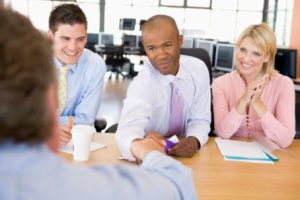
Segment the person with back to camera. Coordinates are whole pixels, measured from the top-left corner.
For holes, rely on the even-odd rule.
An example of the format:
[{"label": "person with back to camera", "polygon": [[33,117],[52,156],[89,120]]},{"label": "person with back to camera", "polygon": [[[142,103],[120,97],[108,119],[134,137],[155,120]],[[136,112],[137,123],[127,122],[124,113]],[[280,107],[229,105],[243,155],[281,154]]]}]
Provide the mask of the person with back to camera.
[{"label": "person with back to camera", "polygon": [[84,124],[93,126],[99,109],[104,81],[104,77],[106,70],[106,66],[102,58],[97,54],[84,47],[87,42],[87,27],[88,23],[85,15],[81,8],[75,4],[60,4],[51,11],[49,18],[49,26],[48,37],[53,40],[54,60],[58,74],[58,97],[59,101],[58,110],[61,132],[60,137],[62,146],[71,140],[71,131],[70,118],[72,118],[71,122],[75,124]]},{"label": "person with back to camera", "polygon": [[210,130],[211,114],[210,108],[211,100],[210,85],[208,69],[202,60],[190,56],[180,55],[180,49],[184,38],[179,33],[175,20],[171,17],[166,15],[156,15],[149,18],[144,24],[142,30],[142,41],[147,57],[144,67],[130,85],[128,89],[121,116],[116,134],[116,140],[123,157],[130,160],[135,160],[130,151],[130,147],[134,142],[149,137],[153,137],[157,139],[167,139],[175,135],[179,137],[179,141],[174,147],[166,146],[165,151],[170,155],[185,157],[192,157],[207,141]]},{"label": "person with back to camera", "polygon": [[256,138],[261,137],[265,138],[284,148],[290,145],[295,135],[295,95],[293,83],[291,79],[278,73],[274,68],[275,57],[276,53],[276,36],[267,24],[261,23],[262,24],[252,25],[246,28],[237,39],[235,58],[236,70],[215,79],[212,85],[215,129],[218,136],[225,138],[230,138],[233,136]]},{"label": "person with back to camera", "polygon": [[191,170],[172,158],[163,154],[162,149],[158,142],[150,138],[133,144],[131,150],[135,157],[143,161],[140,167],[125,165],[114,165],[96,166],[91,168],[69,164],[55,155],[59,146],[59,127],[57,115],[56,71],[53,61],[53,56],[50,42],[43,34],[33,27],[29,19],[18,13],[0,6],[0,107],[0,200],[24,199],[37,200],[63,200],[70,199],[74,200],[109,199],[151,200],[156,199],[196,199],[196,195]]}]

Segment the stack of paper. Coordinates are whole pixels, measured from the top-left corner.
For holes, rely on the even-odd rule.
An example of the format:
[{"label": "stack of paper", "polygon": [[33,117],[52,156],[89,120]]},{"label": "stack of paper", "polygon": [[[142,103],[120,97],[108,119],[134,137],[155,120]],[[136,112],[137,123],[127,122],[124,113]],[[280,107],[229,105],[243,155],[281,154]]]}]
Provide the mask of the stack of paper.
[{"label": "stack of paper", "polygon": [[272,154],[272,153],[268,151],[257,143],[255,142],[237,141],[233,140],[229,140],[218,138],[215,139],[215,140],[218,147],[225,160],[229,160],[246,162],[265,163],[274,163],[274,161],[278,161],[279,159],[273,155]]}]

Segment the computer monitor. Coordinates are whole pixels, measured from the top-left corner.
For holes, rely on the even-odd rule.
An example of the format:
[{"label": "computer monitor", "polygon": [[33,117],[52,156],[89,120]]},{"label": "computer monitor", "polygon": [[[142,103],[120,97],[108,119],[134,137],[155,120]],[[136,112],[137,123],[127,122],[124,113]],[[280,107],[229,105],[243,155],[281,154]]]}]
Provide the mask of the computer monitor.
[{"label": "computer monitor", "polygon": [[146,21],[147,20],[140,20],[139,26],[140,24],[140,29],[141,31],[144,24]]},{"label": "computer monitor", "polygon": [[125,34],[124,36],[123,34],[123,45],[124,47],[137,48],[139,47],[139,41],[141,37],[137,35],[129,35]]},{"label": "computer monitor", "polygon": [[90,44],[94,44],[92,45],[98,44],[98,40],[99,36],[98,33],[87,33],[87,43]]},{"label": "computer monitor", "polygon": [[98,37],[99,37],[98,33],[87,33],[87,42],[85,46],[85,48],[90,49],[90,50],[95,52],[96,51],[95,46],[96,45],[98,44]]},{"label": "computer monitor", "polygon": [[209,54],[211,63],[214,65],[214,61],[215,49],[216,42],[215,41],[207,40],[196,38],[194,41],[194,48],[200,48],[205,49],[208,53]]},{"label": "computer monitor", "polygon": [[130,18],[123,18],[121,19],[120,20],[119,25],[119,29],[122,30],[134,30],[135,28],[136,19]]},{"label": "computer monitor", "polygon": [[194,43],[194,39],[192,38],[185,38],[183,39],[183,43],[181,47],[182,48],[193,48]]},{"label": "computer monitor", "polygon": [[275,58],[275,69],[282,74],[288,76],[293,79],[296,79],[297,73],[296,68],[297,70],[297,51],[296,49],[278,48],[277,51]]},{"label": "computer monitor", "polygon": [[234,57],[235,45],[230,43],[218,43],[216,44],[215,61],[215,69],[219,71],[230,72],[234,70]]},{"label": "computer monitor", "polygon": [[98,42],[99,46],[113,46],[114,42],[114,35],[112,34],[101,32],[99,34],[99,40]]}]

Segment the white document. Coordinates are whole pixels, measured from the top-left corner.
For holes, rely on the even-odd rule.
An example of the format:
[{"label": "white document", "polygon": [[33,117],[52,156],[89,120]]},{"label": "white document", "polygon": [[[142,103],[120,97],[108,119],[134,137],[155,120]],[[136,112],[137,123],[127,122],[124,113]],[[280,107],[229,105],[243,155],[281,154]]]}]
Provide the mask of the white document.
[{"label": "white document", "polygon": [[259,144],[255,142],[239,141],[222,139],[220,138],[216,138],[215,140],[218,147],[225,160],[239,161],[244,162],[266,163],[275,163],[272,161],[276,161],[279,159],[275,157],[275,156],[271,154],[269,156],[269,152],[266,152],[264,148],[262,148]]},{"label": "white document", "polygon": [[[73,154],[73,146],[72,139],[66,146],[62,147],[60,147],[60,151],[66,153]],[[90,151],[98,150],[99,149],[106,148],[107,146],[103,144],[92,142],[91,143]]]}]

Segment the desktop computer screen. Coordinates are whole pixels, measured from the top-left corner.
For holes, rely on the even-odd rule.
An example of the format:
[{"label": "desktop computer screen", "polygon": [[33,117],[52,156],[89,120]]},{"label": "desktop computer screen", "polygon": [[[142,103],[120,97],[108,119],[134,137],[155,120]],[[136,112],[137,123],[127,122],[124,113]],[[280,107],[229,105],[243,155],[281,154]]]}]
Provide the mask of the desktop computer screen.
[{"label": "desktop computer screen", "polygon": [[140,29],[141,31],[144,24],[146,21],[147,20],[143,20],[144,19],[140,20],[139,26],[140,24]]},{"label": "desktop computer screen", "polygon": [[182,48],[193,48],[194,46],[194,39],[192,38],[185,38],[183,39],[183,43],[181,47]]},{"label": "desktop computer screen", "polygon": [[234,70],[234,57],[235,45],[230,43],[218,43],[216,44],[215,61],[215,69],[219,71],[230,72]]},{"label": "desktop computer screen", "polygon": [[140,36],[136,35],[125,35],[127,34],[123,35],[123,45],[124,47],[137,48],[139,47],[139,44]]},{"label": "desktop computer screen", "polygon": [[202,39],[198,39],[198,38],[194,40],[194,48],[200,48],[205,49],[208,53],[209,54],[211,63],[214,65],[214,61],[215,49],[216,42],[214,41],[206,40]]},{"label": "desktop computer screen", "polygon": [[98,42],[99,46],[113,46],[114,42],[114,35],[112,34],[100,32],[99,35],[99,40]]},{"label": "desktop computer screen", "polygon": [[122,18],[124,19],[120,19],[119,25],[119,29],[122,30],[134,30],[135,28],[136,19],[130,18]]},{"label": "desktop computer screen", "polygon": [[87,36],[87,43],[92,44],[98,44],[98,36],[99,38],[98,33],[88,33]]},{"label": "desktop computer screen", "polygon": [[87,42],[85,46],[85,48],[90,49],[90,50],[95,52],[96,51],[95,46],[96,45],[98,44],[98,37],[99,37],[98,33],[87,33]]},{"label": "desktop computer screen", "polygon": [[275,58],[275,69],[282,74],[288,76],[293,79],[296,79],[297,73],[296,68],[297,70],[297,51],[296,49],[292,49],[278,48],[277,51]]}]

